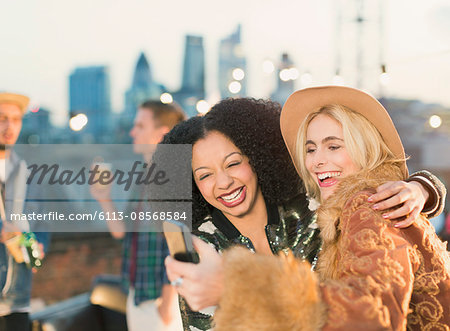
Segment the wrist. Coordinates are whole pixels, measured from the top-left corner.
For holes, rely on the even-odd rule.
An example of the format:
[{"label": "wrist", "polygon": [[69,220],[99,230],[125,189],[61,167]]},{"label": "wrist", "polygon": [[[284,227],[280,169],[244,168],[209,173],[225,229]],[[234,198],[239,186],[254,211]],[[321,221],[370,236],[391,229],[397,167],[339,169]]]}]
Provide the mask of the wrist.
[{"label": "wrist", "polygon": [[428,201],[430,196],[430,192],[419,182],[414,180],[413,179],[410,183],[418,187],[422,194],[424,198],[425,204],[426,205]]},{"label": "wrist", "polygon": [[435,212],[439,205],[439,193],[436,188],[430,180],[430,179],[417,173],[410,177],[405,181],[413,184],[418,185],[421,191],[425,198],[425,203],[423,208],[421,212],[426,214],[430,214]]}]

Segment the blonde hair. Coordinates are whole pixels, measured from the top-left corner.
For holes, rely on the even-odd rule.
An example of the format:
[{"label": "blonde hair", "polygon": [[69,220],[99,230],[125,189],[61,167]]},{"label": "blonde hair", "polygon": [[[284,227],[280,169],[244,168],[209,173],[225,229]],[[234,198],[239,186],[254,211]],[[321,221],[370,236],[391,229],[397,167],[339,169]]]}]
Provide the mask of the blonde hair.
[{"label": "blonde hair", "polygon": [[342,105],[331,104],[324,106],[317,111],[311,113],[305,118],[300,127],[297,134],[295,156],[300,175],[304,182],[308,195],[316,200],[320,201],[320,191],[317,182],[311,175],[305,166],[306,150],[306,135],[307,129],[311,121],[319,115],[325,115],[337,121],[342,127],[345,147],[350,157],[356,166],[361,170],[372,170],[379,166],[385,162],[398,162],[403,161],[396,158],[392,152],[383,140],[377,128],[364,116]]}]

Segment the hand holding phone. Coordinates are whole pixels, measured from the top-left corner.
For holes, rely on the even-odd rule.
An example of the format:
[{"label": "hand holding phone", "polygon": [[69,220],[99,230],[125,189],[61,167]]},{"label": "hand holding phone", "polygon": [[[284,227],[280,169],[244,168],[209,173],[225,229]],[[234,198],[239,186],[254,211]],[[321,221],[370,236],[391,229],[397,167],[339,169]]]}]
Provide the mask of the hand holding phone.
[{"label": "hand holding phone", "polygon": [[224,268],[221,256],[212,245],[192,235],[192,240],[195,245],[195,248],[201,258],[199,264],[184,263],[177,261],[172,257],[167,257],[165,262],[168,278],[179,294],[185,298],[188,305],[195,311],[208,307],[217,305],[222,297],[224,286]]},{"label": "hand holding phone", "polygon": [[199,257],[197,253],[194,248],[192,241],[192,236],[188,227],[184,224],[180,222],[171,220],[169,221],[164,221],[163,226],[164,233],[168,246],[170,253],[174,259],[182,262],[199,263]]}]

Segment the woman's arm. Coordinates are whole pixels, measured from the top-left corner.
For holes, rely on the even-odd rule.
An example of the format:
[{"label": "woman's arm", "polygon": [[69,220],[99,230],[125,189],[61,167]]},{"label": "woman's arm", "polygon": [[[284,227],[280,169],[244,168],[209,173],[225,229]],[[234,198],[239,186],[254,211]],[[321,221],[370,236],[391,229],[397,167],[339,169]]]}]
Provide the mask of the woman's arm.
[{"label": "woman's arm", "polygon": [[[403,228],[409,226],[416,220],[420,213],[426,214],[430,217],[434,217],[440,214],[443,210],[446,194],[446,190],[442,182],[430,172],[424,170],[412,174],[409,178],[404,181],[394,181],[385,183],[377,188],[377,193],[371,196],[369,201],[374,202],[374,209],[385,211],[383,217],[393,220],[398,218],[405,217],[405,219],[398,222],[393,226]],[[393,208],[393,210],[387,210]]]}]

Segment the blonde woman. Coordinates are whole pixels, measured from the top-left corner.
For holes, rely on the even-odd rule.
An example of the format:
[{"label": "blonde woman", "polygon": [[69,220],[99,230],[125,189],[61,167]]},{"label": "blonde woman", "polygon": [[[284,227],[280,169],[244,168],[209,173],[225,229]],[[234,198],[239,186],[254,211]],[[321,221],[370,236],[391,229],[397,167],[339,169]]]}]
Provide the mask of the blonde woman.
[{"label": "blonde woman", "polygon": [[305,184],[308,195],[320,203],[317,214],[323,245],[318,262],[317,275],[312,272],[308,263],[298,261],[291,257],[281,258],[249,254],[236,247],[224,255],[225,288],[215,320],[218,330],[450,330],[450,260],[445,244],[439,240],[427,219],[423,215],[407,229],[399,230],[383,217],[383,213],[373,209],[369,198],[378,186],[389,181],[404,180],[408,175],[403,146],[396,130],[387,112],[377,100],[361,91],[343,87],[321,87],[297,91],[287,101],[281,114],[281,126],[284,139],[296,167]]}]

